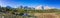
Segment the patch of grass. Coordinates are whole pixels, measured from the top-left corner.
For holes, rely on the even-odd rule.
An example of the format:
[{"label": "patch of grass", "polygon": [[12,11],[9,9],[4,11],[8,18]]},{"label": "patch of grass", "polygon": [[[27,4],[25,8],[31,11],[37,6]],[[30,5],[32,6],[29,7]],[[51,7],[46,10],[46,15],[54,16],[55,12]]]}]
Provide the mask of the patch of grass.
[{"label": "patch of grass", "polygon": [[60,12],[55,12],[56,14],[60,14]]}]

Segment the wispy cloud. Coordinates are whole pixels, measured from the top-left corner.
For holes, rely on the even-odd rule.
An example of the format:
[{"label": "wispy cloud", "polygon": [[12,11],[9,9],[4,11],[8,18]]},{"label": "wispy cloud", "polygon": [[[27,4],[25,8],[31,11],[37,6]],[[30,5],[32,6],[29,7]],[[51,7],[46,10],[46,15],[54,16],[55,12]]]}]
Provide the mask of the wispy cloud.
[{"label": "wispy cloud", "polygon": [[2,7],[6,7],[6,4],[5,6],[2,0],[0,0],[0,6]]}]

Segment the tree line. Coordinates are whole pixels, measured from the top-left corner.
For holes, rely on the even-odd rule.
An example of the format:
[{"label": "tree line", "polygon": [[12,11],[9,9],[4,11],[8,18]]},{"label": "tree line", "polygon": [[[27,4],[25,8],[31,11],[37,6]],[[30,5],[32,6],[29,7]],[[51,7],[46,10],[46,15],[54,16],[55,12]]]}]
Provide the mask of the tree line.
[{"label": "tree line", "polygon": [[9,6],[3,7],[0,6],[0,12],[7,13],[15,14],[15,12],[18,13],[51,13],[56,12],[60,12],[60,9],[55,9],[43,10],[37,10],[34,8],[29,8],[28,6],[22,7],[24,6],[21,6],[17,8],[13,8]]}]

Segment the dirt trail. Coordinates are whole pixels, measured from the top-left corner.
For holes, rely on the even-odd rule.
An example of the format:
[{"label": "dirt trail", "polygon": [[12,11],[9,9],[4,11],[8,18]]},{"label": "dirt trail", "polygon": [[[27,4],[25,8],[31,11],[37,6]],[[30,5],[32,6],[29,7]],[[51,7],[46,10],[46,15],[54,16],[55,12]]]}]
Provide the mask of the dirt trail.
[{"label": "dirt trail", "polygon": [[60,18],[60,15],[58,15],[55,13],[36,13],[33,15],[38,17],[36,18]]}]

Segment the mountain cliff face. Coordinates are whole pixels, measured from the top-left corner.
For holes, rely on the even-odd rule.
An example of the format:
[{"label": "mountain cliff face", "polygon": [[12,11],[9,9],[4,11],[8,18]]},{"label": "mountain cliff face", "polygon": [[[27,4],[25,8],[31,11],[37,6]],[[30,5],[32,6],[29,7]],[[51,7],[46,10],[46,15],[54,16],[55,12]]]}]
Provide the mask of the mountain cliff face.
[{"label": "mountain cliff face", "polygon": [[46,10],[50,9],[54,9],[54,7],[44,6],[45,7],[41,6],[37,6],[36,8],[35,6],[35,9],[40,10],[45,9]]}]

